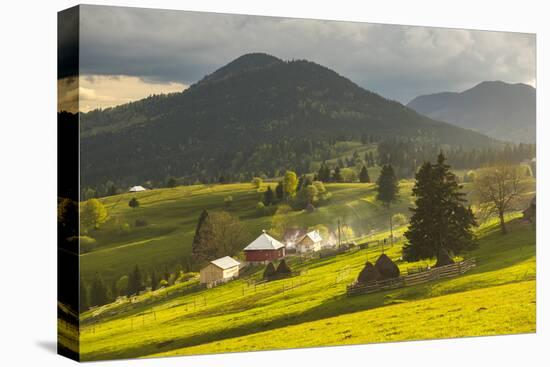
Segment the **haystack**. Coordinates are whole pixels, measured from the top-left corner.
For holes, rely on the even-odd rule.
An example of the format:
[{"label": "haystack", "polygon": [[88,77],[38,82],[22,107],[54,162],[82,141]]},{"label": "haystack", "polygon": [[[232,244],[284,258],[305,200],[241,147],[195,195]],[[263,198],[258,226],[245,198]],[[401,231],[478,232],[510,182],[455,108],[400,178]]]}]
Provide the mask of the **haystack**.
[{"label": "haystack", "polygon": [[271,261],[266,267],[263,274],[263,278],[266,279],[267,279],[274,276],[276,274],[276,270],[274,265]]},{"label": "haystack", "polygon": [[286,263],[287,262],[283,259],[279,264],[277,268],[276,273],[279,275],[284,275],[289,274],[292,272],[290,268]]},{"label": "haystack", "polygon": [[382,279],[387,279],[399,277],[400,271],[397,265],[386,255],[382,254],[376,261],[375,266],[380,274]]},{"label": "haystack", "polygon": [[378,280],[382,277],[381,276],[378,270],[372,263],[367,261],[364,268],[361,271],[358,276],[357,281],[360,283],[368,283],[373,282]]},{"label": "haystack", "polygon": [[442,248],[441,248],[438,253],[437,260],[435,267],[439,267],[447,265],[454,264],[454,261],[446,249]]}]

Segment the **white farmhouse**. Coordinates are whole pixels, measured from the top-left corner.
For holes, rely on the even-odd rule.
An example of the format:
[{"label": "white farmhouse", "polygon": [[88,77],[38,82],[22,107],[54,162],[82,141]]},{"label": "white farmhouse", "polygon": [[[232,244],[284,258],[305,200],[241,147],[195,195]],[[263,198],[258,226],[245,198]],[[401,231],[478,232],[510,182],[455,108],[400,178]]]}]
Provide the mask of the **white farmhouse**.
[{"label": "white farmhouse", "polygon": [[314,252],[321,250],[322,243],[323,239],[318,230],[314,230],[309,232],[300,239],[296,244],[296,249],[297,253],[301,253]]}]

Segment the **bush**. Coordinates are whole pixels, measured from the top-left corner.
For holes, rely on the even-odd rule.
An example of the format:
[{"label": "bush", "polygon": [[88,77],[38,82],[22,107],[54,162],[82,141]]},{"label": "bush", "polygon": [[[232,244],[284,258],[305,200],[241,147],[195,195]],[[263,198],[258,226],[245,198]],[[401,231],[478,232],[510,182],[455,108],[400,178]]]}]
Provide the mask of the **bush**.
[{"label": "bush", "polygon": [[169,284],[167,280],[164,279],[159,282],[159,287],[167,287]]},{"label": "bush", "polygon": [[340,170],[340,174],[343,182],[348,182],[350,183],[358,181],[358,176],[355,170],[351,168],[343,168]]},{"label": "bush", "polygon": [[130,207],[134,209],[138,208],[140,205],[139,201],[138,201],[135,197],[131,199],[128,204],[129,206]]},{"label": "bush", "polygon": [[228,196],[224,198],[224,203],[226,207],[230,207],[233,202],[233,198],[232,196]]},{"label": "bush", "polygon": [[400,226],[404,225],[407,223],[407,219],[404,214],[400,213],[399,213],[392,215],[392,221],[393,225]]},{"label": "bush", "polygon": [[148,225],[148,223],[145,219],[139,218],[135,220],[135,226],[138,227],[143,227]]},{"label": "bush", "polygon": [[465,174],[463,179],[465,183],[466,182],[473,182],[476,180],[477,176],[476,172],[472,170],[470,170]]}]

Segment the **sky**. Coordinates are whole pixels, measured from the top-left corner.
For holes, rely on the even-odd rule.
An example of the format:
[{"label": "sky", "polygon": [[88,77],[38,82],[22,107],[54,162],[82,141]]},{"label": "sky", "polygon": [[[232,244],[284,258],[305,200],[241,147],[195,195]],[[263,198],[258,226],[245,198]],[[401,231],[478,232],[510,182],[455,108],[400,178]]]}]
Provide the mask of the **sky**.
[{"label": "sky", "polygon": [[[486,80],[500,80],[511,83],[525,83],[535,86],[536,72],[536,42],[533,34],[389,25],[349,22],[237,15],[134,8],[92,6],[86,5],[80,9],[80,75],[79,82],[80,110],[85,111],[112,106],[143,98],[153,94],[181,91],[208,74],[246,53],[264,52],[285,60],[306,59],[328,67],[364,88],[405,104],[418,95],[449,91],[462,91]],[[59,86],[77,83],[70,72],[60,73]],[[74,98],[74,92],[60,93],[61,105],[65,99]],[[60,41],[60,60],[63,55],[66,42]]]}]

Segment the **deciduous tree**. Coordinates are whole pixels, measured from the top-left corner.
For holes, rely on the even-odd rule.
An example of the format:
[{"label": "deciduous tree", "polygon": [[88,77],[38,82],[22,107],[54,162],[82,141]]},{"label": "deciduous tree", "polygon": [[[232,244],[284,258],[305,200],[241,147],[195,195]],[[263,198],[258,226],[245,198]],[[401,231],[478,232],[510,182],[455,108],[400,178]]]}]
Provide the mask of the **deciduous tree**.
[{"label": "deciduous tree", "polygon": [[505,163],[502,163],[495,166],[481,170],[475,180],[475,190],[481,213],[486,217],[493,215],[498,216],[502,235],[508,232],[505,220],[505,214],[514,209],[518,199],[525,190],[526,186],[522,184],[521,179],[522,175],[520,167]]}]

